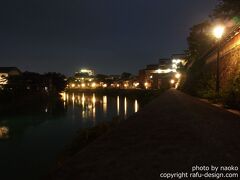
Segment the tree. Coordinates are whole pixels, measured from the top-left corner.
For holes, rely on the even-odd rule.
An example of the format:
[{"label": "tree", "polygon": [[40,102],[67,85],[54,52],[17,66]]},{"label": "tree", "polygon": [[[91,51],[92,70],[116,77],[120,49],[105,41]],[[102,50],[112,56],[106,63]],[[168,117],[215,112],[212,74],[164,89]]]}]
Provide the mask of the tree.
[{"label": "tree", "polygon": [[203,76],[202,69],[204,65],[204,61],[201,58],[212,46],[214,43],[214,38],[211,33],[211,26],[209,21],[205,21],[201,23],[196,25],[195,25],[190,29],[190,33],[187,39],[188,43],[188,50],[186,51],[187,55],[188,63],[192,66],[188,69],[186,78],[183,85],[182,84],[182,89],[183,89],[189,93],[194,95],[199,94],[197,91],[201,90],[202,84],[204,84],[203,81],[207,78]]},{"label": "tree", "polygon": [[121,75],[121,79],[123,80],[127,80],[131,78],[130,77],[132,76],[132,74],[127,72],[123,72]]},{"label": "tree", "polygon": [[189,62],[190,62],[194,61],[202,56],[208,50],[209,50],[212,45],[214,41],[212,36],[210,28],[211,28],[210,23],[207,21],[206,21],[199,24],[195,25],[190,29],[190,33],[187,39],[188,43],[188,49],[187,54]]},{"label": "tree", "polygon": [[214,18],[226,19],[235,20],[235,22],[239,23],[240,13],[240,1],[238,0],[219,0],[219,2],[215,9],[214,10],[212,16]]},{"label": "tree", "polygon": [[215,22],[221,21],[221,23],[234,22],[230,20],[234,20],[235,23],[227,23],[225,34],[229,32],[233,26],[240,23],[240,0],[219,0],[218,4],[215,8],[211,16],[211,20],[203,22],[194,26],[190,29],[190,33],[188,39],[187,38],[188,44],[188,48],[187,52],[188,62],[192,65],[187,71],[187,75],[183,85],[182,89],[194,95],[205,97],[209,97],[214,96],[215,80],[214,75],[211,73],[205,72],[204,67],[205,62],[201,57],[209,50],[214,43],[215,39],[212,35],[212,29],[211,24],[215,24]]},{"label": "tree", "polygon": [[105,81],[108,76],[109,75],[101,74],[97,74],[96,77],[97,80],[100,81],[105,82]]},{"label": "tree", "polygon": [[46,87],[47,87],[51,90],[55,90],[56,92],[60,92],[64,90],[66,86],[67,83],[65,79],[67,78],[63,75],[59,73],[54,72],[50,72],[48,73],[47,73],[43,75],[45,82]]},{"label": "tree", "polygon": [[64,90],[66,86],[65,76],[59,73],[51,72],[52,73],[47,73],[43,75],[37,73],[31,72],[25,72],[18,76],[10,76],[8,79],[8,83],[6,86],[7,89],[11,89],[13,91],[17,93],[31,93],[29,92],[37,93],[35,92],[45,93],[46,91],[46,87],[51,91],[60,92]]}]

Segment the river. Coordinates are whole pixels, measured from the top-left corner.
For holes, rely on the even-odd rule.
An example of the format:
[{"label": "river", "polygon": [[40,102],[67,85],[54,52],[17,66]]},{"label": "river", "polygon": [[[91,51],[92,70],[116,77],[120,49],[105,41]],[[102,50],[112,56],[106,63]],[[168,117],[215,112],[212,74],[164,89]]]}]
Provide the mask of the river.
[{"label": "river", "polygon": [[55,165],[60,154],[64,151],[64,147],[72,142],[80,128],[85,128],[92,127],[104,121],[111,121],[113,117],[120,116],[124,120],[130,115],[138,111],[139,107],[137,100],[131,100],[126,97],[97,95],[94,94],[74,93],[67,94],[63,92],[61,102],[55,106],[49,105],[44,108],[41,113],[20,115],[12,115],[0,117],[0,179],[7,180],[15,180],[19,179],[30,180],[34,180],[43,179]]}]

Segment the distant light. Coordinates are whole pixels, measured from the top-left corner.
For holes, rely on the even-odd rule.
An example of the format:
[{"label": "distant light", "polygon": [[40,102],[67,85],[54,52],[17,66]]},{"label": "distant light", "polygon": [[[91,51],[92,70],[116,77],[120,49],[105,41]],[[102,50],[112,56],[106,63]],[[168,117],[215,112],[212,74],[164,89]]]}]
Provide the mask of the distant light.
[{"label": "distant light", "polygon": [[175,64],[173,64],[172,67],[173,69],[177,69],[177,65]]},{"label": "distant light", "polygon": [[171,84],[174,84],[175,82],[174,78],[173,80],[172,78],[170,81]]},{"label": "distant light", "polygon": [[217,26],[213,29],[213,34],[217,39],[221,39],[222,35],[224,34],[224,30],[225,30],[224,26],[219,25]]},{"label": "distant light", "polygon": [[151,75],[150,78],[151,79],[154,77]]},{"label": "distant light", "polygon": [[118,85],[117,83],[117,87],[120,87],[119,83]]},{"label": "distant light", "polygon": [[107,84],[103,84],[103,87],[106,88],[107,86]]},{"label": "distant light", "polygon": [[134,84],[135,87],[139,86],[139,84],[140,83],[136,82]]},{"label": "distant light", "polygon": [[173,59],[172,62],[173,66],[174,64],[177,65],[183,61],[180,59]]},{"label": "distant light", "polygon": [[87,84],[83,83],[80,85],[84,88],[86,85]]},{"label": "distant light", "polygon": [[92,88],[95,88],[96,87],[96,83],[94,81],[91,85]]},{"label": "distant light", "polygon": [[145,82],[144,85],[147,90],[149,86],[149,83],[147,82]]},{"label": "distant light", "polygon": [[158,74],[164,73],[168,73],[176,71],[175,69],[159,69],[155,71],[157,72],[155,73],[160,73]]},{"label": "distant light", "polygon": [[74,88],[75,86],[74,82],[72,85],[71,83],[71,87]]},{"label": "distant light", "polygon": [[88,76],[93,76],[94,75],[94,71],[90,69],[80,69],[80,73],[88,74]]},{"label": "distant light", "polygon": [[174,75],[176,76],[175,77],[178,79],[182,76],[180,75],[182,74],[178,73]]},{"label": "distant light", "polygon": [[124,87],[128,87],[128,84],[126,83],[125,82]]}]

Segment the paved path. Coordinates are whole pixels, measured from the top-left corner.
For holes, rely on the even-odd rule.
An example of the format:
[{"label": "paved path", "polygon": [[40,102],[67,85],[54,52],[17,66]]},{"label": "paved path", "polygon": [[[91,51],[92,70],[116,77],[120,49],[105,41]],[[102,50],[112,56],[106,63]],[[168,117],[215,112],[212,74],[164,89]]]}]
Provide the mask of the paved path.
[{"label": "paved path", "polygon": [[152,180],[159,179],[159,172],[168,172],[185,171],[190,172],[193,165],[239,165],[240,161],[240,117],[206,103],[175,90],[169,90],[163,94],[140,111],[122,123],[115,129],[97,140],[78,153],[56,172],[53,179],[64,180],[125,180]]}]

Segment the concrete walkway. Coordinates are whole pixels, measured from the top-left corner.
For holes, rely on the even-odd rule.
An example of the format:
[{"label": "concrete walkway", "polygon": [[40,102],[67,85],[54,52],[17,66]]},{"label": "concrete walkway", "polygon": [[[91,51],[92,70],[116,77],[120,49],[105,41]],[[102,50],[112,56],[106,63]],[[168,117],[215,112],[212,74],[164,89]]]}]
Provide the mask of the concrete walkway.
[{"label": "concrete walkway", "polygon": [[239,165],[240,161],[240,117],[206,103],[175,90],[169,90],[163,94],[144,108],[122,123],[115,129],[97,140],[82,150],[71,159],[53,175],[53,179],[62,180],[114,180],[148,180],[159,179],[160,172],[191,172],[192,165]]}]

